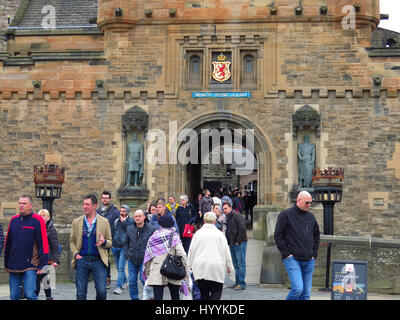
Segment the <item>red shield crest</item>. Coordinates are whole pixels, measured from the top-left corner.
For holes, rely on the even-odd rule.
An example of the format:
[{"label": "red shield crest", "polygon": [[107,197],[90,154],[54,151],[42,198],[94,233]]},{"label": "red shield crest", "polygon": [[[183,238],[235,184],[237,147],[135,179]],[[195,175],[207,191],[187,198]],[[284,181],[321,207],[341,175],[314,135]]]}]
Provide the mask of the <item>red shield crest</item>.
[{"label": "red shield crest", "polygon": [[218,57],[217,56],[218,61],[214,61],[213,64],[214,70],[213,68],[212,76],[216,81],[223,82],[227,80],[231,77],[231,73],[229,69],[231,63],[230,61],[226,61],[226,56],[221,53]]}]

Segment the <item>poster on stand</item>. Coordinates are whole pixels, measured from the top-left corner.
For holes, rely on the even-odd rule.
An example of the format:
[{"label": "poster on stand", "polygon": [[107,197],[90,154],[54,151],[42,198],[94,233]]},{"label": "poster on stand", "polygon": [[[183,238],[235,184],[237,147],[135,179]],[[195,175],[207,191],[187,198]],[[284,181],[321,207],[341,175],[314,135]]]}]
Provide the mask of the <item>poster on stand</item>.
[{"label": "poster on stand", "polygon": [[331,300],[367,300],[368,280],[367,274],[368,268],[368,261],[354,261],[334,260],[332,263],[332,283]]}]

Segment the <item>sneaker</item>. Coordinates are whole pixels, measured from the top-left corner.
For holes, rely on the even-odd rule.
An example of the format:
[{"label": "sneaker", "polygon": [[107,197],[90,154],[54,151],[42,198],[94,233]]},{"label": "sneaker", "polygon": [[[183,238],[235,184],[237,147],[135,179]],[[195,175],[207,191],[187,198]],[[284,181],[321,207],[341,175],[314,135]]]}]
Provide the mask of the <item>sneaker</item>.
[{"label": "sneaker", "polygon": [[129,286],[129,284],[128,283],[124,283],[122,287],[123,290],[124,288],[124,290],[128,288]]},{"label": "sneaker", "polygon": [[119,287],[118,287],[114,290],[114,294],[119,294],[123,293],[123,289]]},{"label": "sneaker", "polygon": [[232,289],[235,290],[245,290],[245,287],[243,287],[239,285],[237,285],[237,286]]}]

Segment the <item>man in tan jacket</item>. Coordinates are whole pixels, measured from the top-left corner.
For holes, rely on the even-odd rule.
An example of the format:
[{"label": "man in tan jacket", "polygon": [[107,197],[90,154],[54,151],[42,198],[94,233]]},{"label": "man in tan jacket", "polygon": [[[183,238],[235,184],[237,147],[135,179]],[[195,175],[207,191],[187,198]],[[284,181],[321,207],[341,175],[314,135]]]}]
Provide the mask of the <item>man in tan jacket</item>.
[{"label": "man in tan jacket", "polygon": [[72,224],[70,239],[70,248],[73,258],[72,265],[76,270],[76,280],[77,300],[86,300],[88,283],[91,273],[95,282],[96,294],[96,300],[106,300],[106,286],[108,255],[108,250],[112,245],[110,225],[107,219],[101,216],[96,214],[97,200],[96,195],[90,194],[83,199],[83,205],[84,215],[74,220]]}]

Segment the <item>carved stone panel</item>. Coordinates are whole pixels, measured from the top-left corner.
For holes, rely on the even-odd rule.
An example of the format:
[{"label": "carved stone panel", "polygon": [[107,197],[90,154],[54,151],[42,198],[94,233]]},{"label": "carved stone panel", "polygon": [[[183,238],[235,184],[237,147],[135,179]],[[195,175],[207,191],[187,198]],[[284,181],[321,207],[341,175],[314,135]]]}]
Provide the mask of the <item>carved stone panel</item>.
[{"label": "carved stone panel", "polygon": [[297,140],[297,133],[302,130],[309,129],[316,132],[316,137],[318,138],[320,137],[320,133],[321,115],[309,105],[304,105],[292,115],[293,129],[293,138]]},{"label": "carved stone panel", "polygon": [[149,115],[144,110],[137,106],[135,106],[131,108],[122,116],[122,130],[125,134],[133,130],[136,131],[146,132],[148,130],[149,122]]}]

